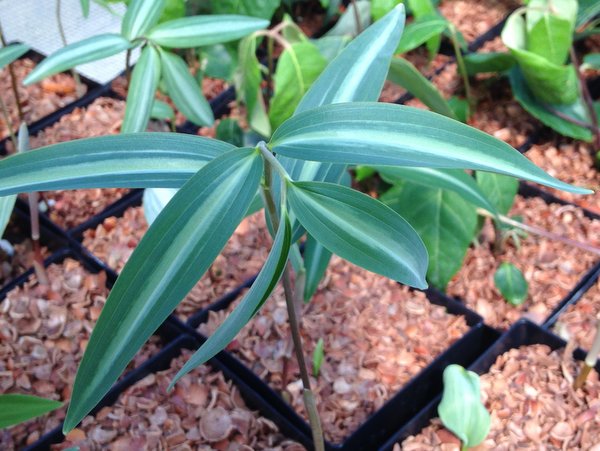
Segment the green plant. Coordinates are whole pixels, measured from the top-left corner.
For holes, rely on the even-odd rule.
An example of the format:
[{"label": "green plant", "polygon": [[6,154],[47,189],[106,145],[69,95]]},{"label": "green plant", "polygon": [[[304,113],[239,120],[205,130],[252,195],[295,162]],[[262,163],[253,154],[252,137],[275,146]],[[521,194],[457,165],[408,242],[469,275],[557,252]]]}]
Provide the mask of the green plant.
[{"label": "green plant", "polygon": [[474,372],[466,370],[459,365],[452,364],[446,367],[443,374],[444,388],[442,399],[438,407],[438,412],[440,419],[446,428],[453,432],[462,442],[462,450],[476,446],[482,442],[489,432],[491,424],[490,415],[481,401],[479,376]]},{"label": "green plant", "polygon": [[528,293],[528,285],[521,271],[514,265],[505,261],[498,268],[494,276],[494,281],[496,286],[504,298],[513,305],[520,305],[526,300]]},{"label": "green plant", "polygon": [[17,394],[0,394],[0,430],[39,416],[56,409],[62,405],[60,402],[29,395]]},{"label": "green plant", "polygon": [[131,76],[124,121],[121,128],[122,133],[144,131],[151,114],[155,93],[161,80],[175,105],[196,125],[211,125],[214,120],[213,113],[198,84],[190,73],[184,60],[171,50],[175,48],[193,48],[236,40],[268,25],[267,21],[251,17],[231,15],[198,16],[186,17],[158,23],[165,6],[165,0],[132,0],[123,19],[121,34],[101,34],[64,47],[41,62],[24,80],[25,85],[37,82],[48,76],[87,62],[98,60],[127,50],[126,70],[129,71],[129,56],[132,48],[141,47],[141,54]]},{"label": "green plant", "polygon": [[317,449],[324,448],[299,333],[289,258],[295,258],[297,243],[306,232],[321,247],[369,270],[419,288],[426,287],[427,251],[417,233],[400,215],[377,200],[337,183],[348,165],[396,166],[484,170],[503,173],[577,193],[588,193],[552,178],[508,145],[480,131],[440,115],[403,106],[375,103],[384,81],[392,54],[400,37],[404,9],[400,5],[354,40],[323,72],[302,99],[294,115],[277,128],[268,143],[239,148],[223,142],[195,136],[153,133],[100,137],[58,144],[0,161],[0,196],[26,191],[104,187],[142,187],[181,188],[149,228],[115,283],[92,335],[78,372],[64,429],[69,432],[101,399],[140,347],[195,284],[221,250],[260,192],[274,235],[271,251],[253,286],[221,326],[190,359],[172,383],[222,350],[257,312],[281,278],[283,282],[295,351],[298,358],[305,398]]}]

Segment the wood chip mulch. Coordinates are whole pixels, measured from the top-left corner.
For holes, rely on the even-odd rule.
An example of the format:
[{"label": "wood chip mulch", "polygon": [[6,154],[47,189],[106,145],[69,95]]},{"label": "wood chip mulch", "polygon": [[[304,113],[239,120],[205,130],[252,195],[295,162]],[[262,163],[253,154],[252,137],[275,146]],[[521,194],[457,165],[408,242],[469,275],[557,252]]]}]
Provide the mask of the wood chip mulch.
[{"label": "wood chip mulch", "polygon": [[[312,383],[326,438],[335,443],[341,442],[389,399],[423,368],[469,330],[464,317],[449,314],[444,307],[431,304],[422,292],[415,292],[388,279],[368,272],[334,256],[326,276],[314,298],[302,308],[302,325],[301,330],[307,362],[311,362],[315,347],[320,337],[324,340],[324,360],[319,377],[312,377]],[[302,396],[298,367],[293,354],[283,291],[280,285],[261,310],[240,333],[228,348],[259,376],[282,394],[300,414],[304,415]],[[207,322],[198,326],[202,334],[211,334],[235,306],[231,305],[226,311],[211,312]]]},{"label": "wood chip mulch", "polygon": [[[38,83],[23,87],[22,80],[35,68],[36,63],[28,58],[23,58],[12,63],[17,81],[17,88],[23,111],[25,120],[29,124],[48,115],[74,101],[78,98],[75,81],[70,74],[62,73],[49,77]],[[20,123],[8,66],[0,71],[0,94],[7,107],[14,130],[17,131]],[[9,131],[3,115],[0,115],[0,137],[3,138],[9,135]]]},{"label": "wood chip mulch", "polygon": [[[12,247],[12,255],[7,254],[4,249],[0,247],[0,287],[2,287],[16,277],[22,274],[32,267],[34,262],[33,258],[32,241],[27,238],[18,243],[11,243],[9,242]],[[44,258],[51,254],[45,246],[40,249]]]},{"label": "wood chip mulch", "polygon": [[221,373],[203,365],[185,376],[179,381],[172,392],[168,393],[167,388],[172,379],[192,353],[184,349],[183,354],[171,362],[169,369],[149,375],[123,392],[113,406],[103,408],[94,416],[87,416],[78,428],[72,431],[63,444],[51,446],[54,451],[77,445],[82,450],[110,449],[115,451],[138,450],[199,450],[248,451],[252,450],[301,451],[304,447],[284,437],[273,422],[247,407],[238,388]]},{"label": "wood chip mulch", "polygon": [[[0,304],[0,393],[19,393],[35,395],[66,402],[69,398],[77,369],[92,330],[108,295],[105,273],[92,274],[88,272],[75,260],[68,258],[63,263],[50,265],[47,269],[50,286],[41,286],[33,276],[24,286],[12,290]],[[64,417],[66,411],[64,407],[44,416],[10,428],[0,433],[0,449],[6,450],[19,449],[34,442],[44,433],[57,426]],[[153,337],[143,351],[135,357],[133,366],[137,366],[158,351],[158,337]]]},{"label": "wood chip mulch", "polygon": [[[575,361],[566,350],[553,351],[546,345],[539,344],[511,350],[499,356],[489,372],[481,376],[482,399],[491,415],[491,430],[484,442],[473,450],[487,450],[598,450],[600,441],[600,382],[595,371],[590,374],[583,389],[575,390],[571,386],[578,372],[580,362]],[[396,444],[393,451],[460,450],[460,444],[458,439],[442,426],[437,417],[417,435],[408,438],[401,444]]]},{"label": "wood chip mulch", "polygon": [[[259,272],[267,256],[271,240],[266,227],[263,212],[259,212],[243,220],[209,270],[176,309],[176,314],[182,318],[188,318],[200,309],[206,307]],[[84,232],[83,245],[112,268],[120,272],[148,228],[142,207],[130,207],[121,218],[110,217],[95,228]]]},{"label": "wood chip mulch", "polygon": [[[598,260],[596,256],[561,242],[531,234],[521,239],[519,249],[512,240],[507,243],[500,255],[494,255],[492,247],[494,232],[489,222],[484,228],[480,237],[480,243],[468,250],[463,266],[450,282],[447,289],[449,295],[461,298],[467,306],[480,314],[489,325],[505,329],[524,315],[535,322],[541,323],[575,285],[587,270]],[[581,242],[598,245],[600,234],[600,221],[592,220],[584,216],[583,211],[573,206],[562,206],[558,204],[546,204],[542,199],[517,197],[510,215],[521,216],[524,222]],[[505,301],[496,288],[493,280],[495,271],[502,262],[511,262],[521,270],[529,285],[529,295],[525,302],[519,306],[513,306]]]}]

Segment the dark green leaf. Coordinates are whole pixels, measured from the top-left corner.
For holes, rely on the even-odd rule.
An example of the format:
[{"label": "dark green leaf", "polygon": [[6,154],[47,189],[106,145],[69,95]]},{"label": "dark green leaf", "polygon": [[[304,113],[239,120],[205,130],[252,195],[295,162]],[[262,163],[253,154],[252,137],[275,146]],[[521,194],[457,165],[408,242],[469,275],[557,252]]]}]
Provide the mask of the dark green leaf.
[{"label": "dark green leaf", "polygon": [[472,76],[481,73],[499,73],[509,70],[515,63],[515,59],[511,54],[502,52],[491,52],[489,53],[472,53],[468,54],[463,57],[468,75]]},{"label": "dark green leaf", "polygon": [[314,238],[309,234],[306,239],[304,251],[304,262],[306,273],[304,296],[304,299],[307,303],[312,297],[316,291],[320,282],[325,275],[332,253],[324,247]]},{"label": "dark green leaf", "polygon": [[583,61],[584,65],[588,68],[594,69],[596,70],[600,70],[600,53],[592,53],[594,54],[589,54],[584,56]]},{"label": "dark green leaf", "polygon": [[371,15],[374,22],[379,20],[391,11],[396,6],[400,3],[402,3],[402,0],[371,0]]},{"label": "dark green leaf", "polygon": [[510,263],[504,262],[498,268],[494,276],[494,281],[497,288],[505,299],[511,304],[517,306],[523,303],[527,299],[528,293],[528,284],[520,270],[517,267]]},{"label": "dark green leaf", "polygon": [[313,376],[318,378],[324,357],[324,343],[322,338],[319,338],[313,354]]},{"label": "dark green leaf", "polygon": [[[435,15],[439,15],[432,1],[428,0],[408,0],[408,5],[414,17],[418,20],[425,17],[429,17]],[[441,34],[430,38],[427,42],[427,48],[429,52],[430,59],[433,59],[439,50],[441,42]]]},{"label": "dark green leaf", "polygon": [[128,4],[126,13],[122,21],[122,27],[121,32],[124,37],[131,41],[136,38],[142,36],[155,25],[158,23],[165,6],[165,0],[131,0]]},{"label": "dark green leaf", "polygon": [[29,51],[30,47],[24,44],[12,44],[7,46],[0,49],[0,69],[11,63]]},{"label": "dark green leaf", "polygon": [[11,195],[9,196],[0,197],[0,237],[1,239],[10,219],[16,200],[16,195]]},{"label": "dark green leaf", "polygon": [[512,207],[517,193],[519,184],[516,178],[485,172],[478,172],[476,174],[476,181],[482,191],[486,197],[494,206],[497,212],[501,214],[507,214]]},{"label": "dark green leaf", "polygon": [[157,99],[155,99],[152,105],[151,114],[151,118],[161,120],[174,120],[175,114],[172,108],[166,103]]},{"label": "dark green leaf", "polygon": [[425,16],[407,25],[405,28],[399,45],[395,52],[397,54],[402,54],[410,51],[424,44],[442,33],[448,27],[448,22],[442,17],[438,15],[428,15],[430,16]]},{"label": "dark green leaf", "polygon": [[[364,0],[357,0],[349,4],[345,11],[340,17],[334,26],[327,32],[325,36],[349,36],[353,37],[358,35],[356,17],[358,16],[361,31],[365,29],[370,25],[371,13],[371,2]],[[357,14],[355,14],[355,6],[356,8]]]},{"label": "dark green leaf", "polygon": [[166,0],[165,6],[162,15],[160,16],[159,23],[167,22],[176,19],[184,17],[186,14],[186,4],[187,0]]},{"label": "dark green leaf", "polygon": [[237,54],[238,50],[237,45],[234,50],[230,45],[222,44],[218,44],[206,47],[202,49],[202,66],[204,69],[203,74],[209,77],[218,78],[229,81],[232,80],[233,75],[237,65]]},{"label": "dark green leaf", "polygon": [[80,0],[80,4],[82,11],[84,17],[86,18],[89,16],[90,0]]},{"label": "dark green leaf", "polygon": [[454,114],[456,119],[463,123],[467,123],[470,114],[469,101],[466,99],[460,98],[456,96],[452,96],[452,97],[448,99],[448,103]]},{"label": "dark green leaf", "polygon": [[220,121],[216,129],[216,139],[218,140],[227,142],[238,147],[242,147],[244,143],[243,131],[239,124],[237,120],[229,118]]},{"label": "dark green leaf", "polygon": [[101,400],[138,350],[202,276],[223,247],[243,217],[255,194],[262,174],[263,163],[259,153],[254,149],[235,149],[213,160],[194,175],[178,192],[152,224],[135,250],[112,289],[91,336],[77,374],[70,404],[63,430],[68,433]]},{"label": "dark green leaf", "polygon": [[29,395],[19,394],[0,394],[0,429],[2,429],[25,421],[34,418],[58,408],[62,405],[60,402]]},{"label": "dark green leaf", "polygon": [[213,14],[237,14],[262,18],[270,21],[273,15],[281,3],[281,0],[246,0],[242,1],[238,0],[211,0],[212,10]]}]

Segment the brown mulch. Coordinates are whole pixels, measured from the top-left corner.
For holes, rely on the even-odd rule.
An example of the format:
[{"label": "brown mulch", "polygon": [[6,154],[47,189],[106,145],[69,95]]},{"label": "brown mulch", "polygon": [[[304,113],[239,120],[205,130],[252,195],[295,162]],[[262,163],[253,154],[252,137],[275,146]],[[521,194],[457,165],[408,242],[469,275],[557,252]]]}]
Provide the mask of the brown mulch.
[{"label": "brown mulch", "polygon": [[[51,286],[41,286],[33,276],[24,286],[12,290],[0,304],[0,393],[15,393],[30,394],[66,402],[70,397],[72,387],[77,369],[92,330],[108,295],[105,273],[92,274],[86,271],[79,262],[68,258],[63,263],[50,265],[46,270]],[[65,406],[57,411],[8,429],[0,437],[0,450],[19,449],[34,442],[44,433],[57,426],[64,417],[66,410]],[[142,353],[135,357],[133,365],[137,366],[158,351],[157,338],[153,337]]]},{"label": "brown mulch", "polygon": [[[491,416],[491,430],[483,443],[474,449],[481,450],[568,450],[580,449],[597,450],[600,442],[600,382],[595,371],[590,374],[583,389],[573,390],[572,383],[577,374],[580,363],[575,361],[567,350],[552,351],[548,346],[539,344],[510,350],[499,356],[489,372],[481,376],[482,399]],[[408,438],[401,444],[395,444],[394,451],[460,450],[460,441],[441,425],[440,420],[436,418],[417,435]]]},{"label": "brown mulch", "polygon": [[[33,266],[33,246],[32,242],[28,237],[17,243],[10,243],[13,249],[12,255],[9,255],[0,247],[0,287],[2,287],[16,277],[22,274]],[[42,246],[41,251],[44,258],[50,255],[50,251],[44,246]]]},{"label": "brown mulch", "polygon": [[103,408],[94,416],[87,416],[78,428],[72,431],[62,444],[52,446],[53,451],[77,445],[81,450],[103,449],[118,450],[156,449],[245,451],[250,450],[300,451],[305,449],[301,445],[284,437],[273,422],[247,407],[238,388],[221,373],[203,365],[185,376],[179,381],[172,392],[167,392],[167,386],[192,353],[184,349],[183,355],[171,361],[169,369],[149,375],[123,392],[113,406]]},{"label": "brown mulch", "polygon": [[[488,325],[505,329],[524,315],[536,322],[541,323],[575,285],[585,272],[598,260],[596,256],[561,242],[531,234],[522,240],[518,249],[512,240],[506,244],[501,254],[495,256],[492,247],[495,233],[488,222],[480,235],[480,243],[468,250],[463,266],[450,282],[446,290],[449,295],[461,298],[467,306],[480,314]],[[589,220],[578,207],[555,204],[546,204],[541,198],[524,198],[518,195],[510,214],[521,216],[524,222],[581,242],[598,245],[600,234],[600,221]],[[495,271],[502,262],[511,262],[521,270],[529,285],[529,295],[525,302],[519,306],[514,306],[505,301],[496,288],[493,280]]]},{"label": "brown mulch", "polygon": [[[206,307],[219,298],[259,272],[267,256],[271,241],[264,219],[262,210],[243,220],[211,267],[189,294],[177,307],[176,314],[185,320],[200,309]],[[121,270],[148,228],[142,207],[133,207],[126,210],[122,218],[110,217],[97,227],[84,232],[83,245],[117,272]]]},{"label": "brown mulch", "polygon": [[[70,74],[62,73],[49,77],[38,83],[28,86],[23,86],[22,81],[37,65],[34,61],[28,58],[23,58],[12,63],[17,81],[17,87],[25,121],[29,124],[65,106],[78,98],[75,81]],[[8,66],[0,71],[0,92],[10,114],[10,119],[16,132],[20,123]],[[10,135],[3,115],[0,115],[0,139]],[[87,89],[84,84],[83,89]]]},{"label": "brown mulch", "polygon": [[[390,280],[363,270],[335,256],[325,278],[313,299],[302,308],[302,336],[307,361],[311,362],[315,347],[321,337],[324,342],[324,360],[318,378],[312,377],[312,384],[326,439],[338,444],[357,428],[423,368],[469,330],[464,317],[449,314],[444,307],[431,304],[423,293],[413,291]],[[228,348],[259,376],[282,394],[300,414],[305,415],[298,367],[293,355],[286,308],[280,285],[261,310],[240,333]],[[226,311],[211,312],[207,323],[199,325],[199,331],[204,334],[211,334],[235,306],[231,305]]]}]

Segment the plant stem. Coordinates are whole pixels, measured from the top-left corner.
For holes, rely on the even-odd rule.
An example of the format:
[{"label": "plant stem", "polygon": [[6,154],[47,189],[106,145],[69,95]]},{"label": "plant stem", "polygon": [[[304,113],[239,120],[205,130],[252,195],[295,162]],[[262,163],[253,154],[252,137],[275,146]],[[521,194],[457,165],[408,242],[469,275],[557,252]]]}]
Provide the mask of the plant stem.
[{"label": "plant stem", "polygon": [[585,359],[580,372],[575,380],[573,385],[574,389],[582,388],[589,374],[596,364],[597,362],[598,355],[600,352],[600,318],[596,325],[596,332],[594,340],[590,349]]},{"label": "plant stem", "polygon": [[267,64],[268,68],[267,75],[267,89],[265,103],[269,106],[271,97],[274,89],[273,84],[274,60],[273,56],[274,50],[274,40],[271,38],[267,38]]},{"label": "plant stem", "polygon": [[571,61],[575,67],[576,72],[579,80],[581,93],[583,98],[591,120],[594,127],[592,131],[594,134],[594,141],[595,151],[600,151],[600,133],[598,117],[593,103],[593,99],[590,93],[584,76],[580,69],[580,64],[577,55],[573,46],[570,46],[570,53]]},{"label": "plant stem", "polygon": [[131,54],[131,48],[126,51],[125,70],[126,82],[128,88],[130,83],[131,77],[131,70],[130,66]]},{"label": "plant stem", "polygon": [[[14,71],[13,62],[8,65],[9,72],[11,79],[11,85],[17,108],[20,121],[24,121],[24,115],[18,91],[17,83],[17,79]],[[7,43],[1,25],[0,26],[0,40],[3,47],[7,47]]]},{"label": "plant stem", "polygon": [[3,116],[7,126],[10,136],[12,142],[15,150],[16,151],[18,145],[13,124],[11,119],[6,105],[4,101],[0,95],[0,108],[2,111]]},{"label": "plant stem", "polygon": [[[56,0],[55,14],[60,37],[61,37],[62,45],[67,47],[67,42],[62,21],[61,14],[61,0]],[[71,73],[74,79],[76,87],[76,93],[79,98],[84,94],[84,88],[78,73],[76,72],[75,68],[71,69]]]},{"label": "plant stem", "polygon": [[600,128],[596,127],[593,125],[572,117],[564,113],[549,105],[544,105],[545,108],[550,112],[560,118],[575,125],[585,128],[589,130],[593,133],[600,133]]},{"label": "plant stem", "polygon": [[355,0],[351,0],[351,2],[353,9],[354,16],[356,27],[356,35],[360,34],[362,31],[360,14]]},{"label": "plant stem", "polygon": [[459,72],[463,80],[465,90],[465,94],[467,98],[468,106],[467,117],[469,117],[471,109],[474,105],[474,101],[472,96],[470,83],[463,56],[461,51],[456,32],[454,25],[450,24],[449,28],[450,30],[451,39],[456,59]]}]

